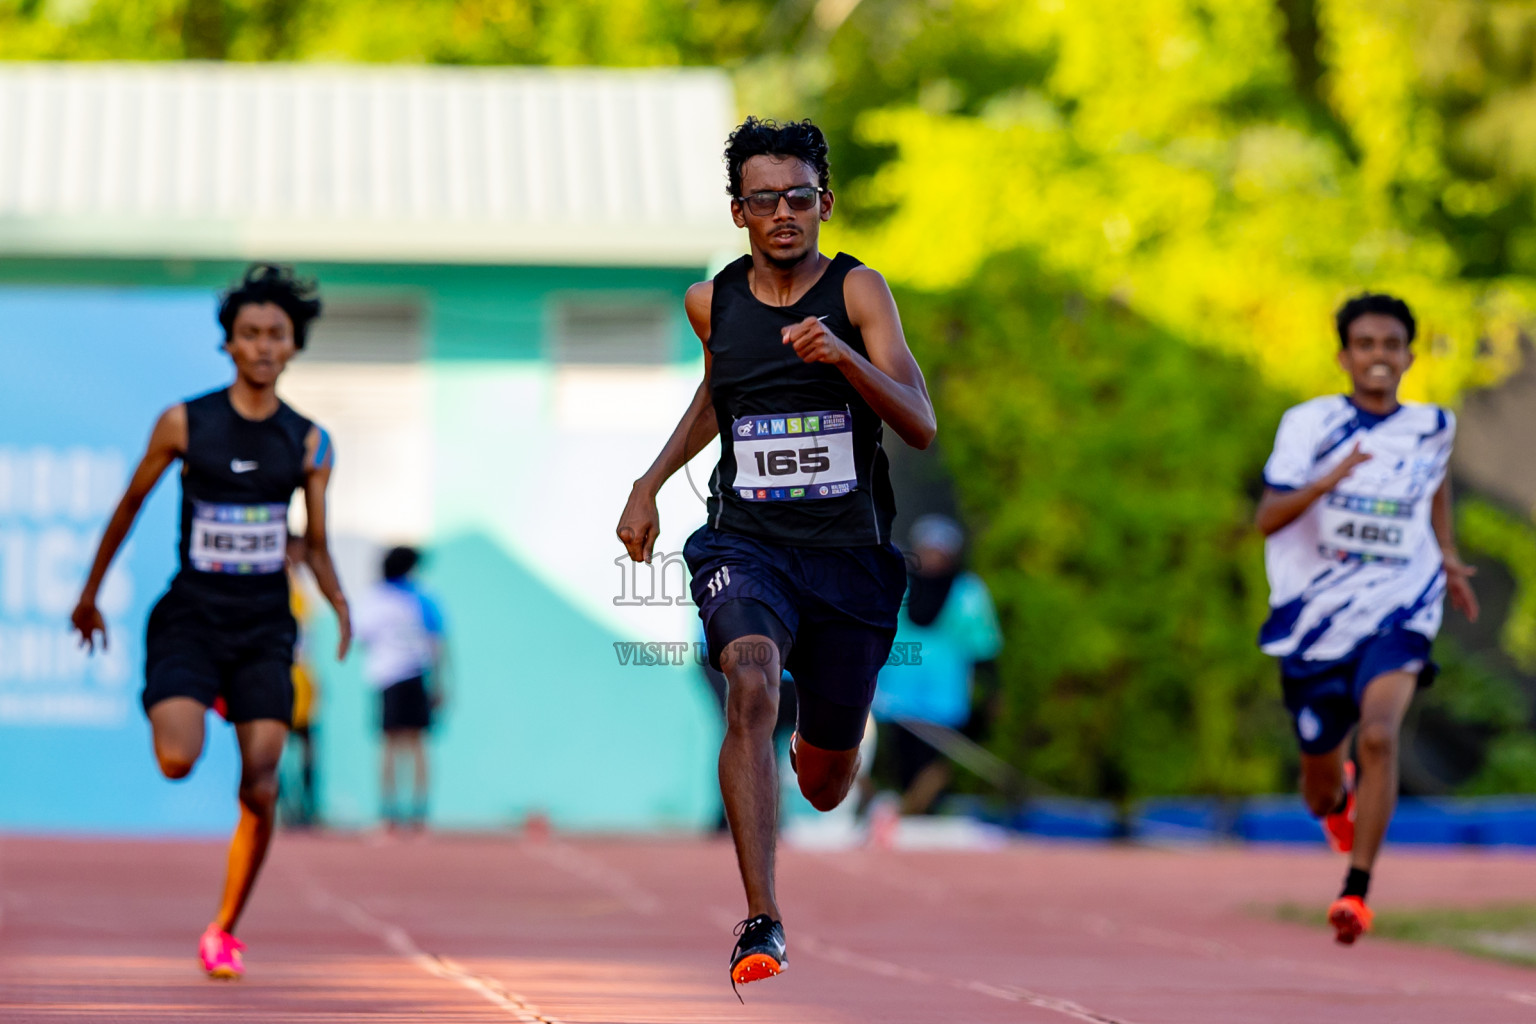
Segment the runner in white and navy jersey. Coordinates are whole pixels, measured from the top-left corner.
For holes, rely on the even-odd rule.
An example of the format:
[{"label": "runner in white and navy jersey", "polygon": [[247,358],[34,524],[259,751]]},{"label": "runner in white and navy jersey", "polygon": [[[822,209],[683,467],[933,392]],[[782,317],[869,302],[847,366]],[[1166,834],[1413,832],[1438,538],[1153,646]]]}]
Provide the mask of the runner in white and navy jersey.
[{"label": "runner in white and navy jersey", "polygon": [[188,776],[203,750],[205,712],[215,706],[234,726],[241,756],[240,819],[230,846],[226,879],[218,911],[199,941],[200,960],[209,976],[229,979],[243,975],[242,944],[232,935],[269,846],[276,815],[277,767],[294,711],[292,667],[297,634],[286,569],[289,503],[296,491],[303,491],[307,517],[305,552],[317,584],[338,615],[341,658],[351,637],[348,610],[331,561],[326,540],[326,492],[335,456],[325,431],[281,401],[274,388],[287,363],[305,344],[307,328],[321,310],[310,284],[296,280],[287,268],[256,264],[222,298],[218,317],[236,376],[231,386],[170,406],[156,422],[148,446],[107,526],[72,620],[84,645],[106,644],[105,626],[95,600],[109,565],[130,530],[146,497],[173,462],[181,460],[180,570],[148,618],[143,705],[151,725],[156,760],[166,778]]},{"label": "runner in white and navy jersey", "polygon": [[859,766],[859,749],[879,670],[889,655],[906,580],[904,558],[890,541],[895,508],[883,444],[884,425],[914,448],[928,447],[937,428],[920,369],[907,347],[892,294],[882,276],[845,253],[831,259],[819,252],[819,225],[833,214],[826,141],[811,122],[780,124],[749,118],[731,136],[725,151],[731,211],[752,251],[687,292],[685,310],[704,347],[704,380],[660,457],[635,484],[616,532],[633,560],[649,560],[659,527],[655,498],[661,484],[718,435],[721,458],[710,484],[709,522],[689,538],[684,550],[708,643],[710,662],[728,677],[727,729],[719,760],[722,794],[746,892],[748,913],[730,960],[733,985],[773,976],[786,966],[784,934],[774,892],[773,864],[778,796],[772,741],[782,669],[795,679],[798,719],[789,754],[802,792],[818,810],[829,811],[845,799]]},{"label": "runner in white and navy jersey", "polygon": [[[1413,359],[1414,317],[1402,299],[1367,293],[1350,300],[1336,314],[1340,367],[1351,377],[1352,393],[1314,399],[1286,411],[1264,473],[1266,487],[1255,521],[1265,536],[1271,612],[1260,633],[1261,648],[1280,660],[1284,696],[1301,750],[1303,796],[1334,848],[1351,856],[1343,891],[1328,912],[1339,942],[1349,944],[1370,927],[1371,911],[1364,905],[1371,872],[1397,798],[1397,747],[1400,725],[1417,688],[1431,684],[1436,668],[1430,657],[1446,596],[1472,620],[1478,607],[1468,578],[1476,571],[1460,562],[1454,540],[1448,467],[1457,423],[1452,413],[1437,406],[1398,401],[1398,386]],[[1350,733],[1356,732],[1357,762],[1348,758]]]}]

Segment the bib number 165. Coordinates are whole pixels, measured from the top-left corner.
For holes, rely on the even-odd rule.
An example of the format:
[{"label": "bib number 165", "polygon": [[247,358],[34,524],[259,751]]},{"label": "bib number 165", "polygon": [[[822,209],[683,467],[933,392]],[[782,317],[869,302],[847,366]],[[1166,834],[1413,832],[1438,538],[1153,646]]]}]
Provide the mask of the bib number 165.
[{"label": "bib number 165", "polygon": [[810,448],[761,451],[754,452],[757,471],[762,476],[790,476],[798,473],[817,474],[829,472],[831,465],[827,447],[808,447]]}]

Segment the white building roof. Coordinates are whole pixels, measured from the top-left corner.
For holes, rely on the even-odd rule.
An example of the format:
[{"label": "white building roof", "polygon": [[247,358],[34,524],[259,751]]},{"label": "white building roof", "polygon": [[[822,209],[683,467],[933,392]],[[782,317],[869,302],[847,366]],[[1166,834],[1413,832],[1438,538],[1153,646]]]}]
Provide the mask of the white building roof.
[{"label": "white building roof", "polygon": [[721,153],[735,114],[727,76],[712,70],[582,70],[185,63],[0,63],[0,254],[417,262],[702,265],[741,245],[729,218]]}]

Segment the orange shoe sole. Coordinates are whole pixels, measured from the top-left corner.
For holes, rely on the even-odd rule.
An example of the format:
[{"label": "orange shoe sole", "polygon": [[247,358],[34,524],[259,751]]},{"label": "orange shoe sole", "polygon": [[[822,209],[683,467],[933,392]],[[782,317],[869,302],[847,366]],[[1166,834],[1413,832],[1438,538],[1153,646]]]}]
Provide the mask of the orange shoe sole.
[{"label": "orange shoe sole", "polygon": [[229,968],[219,968],[206,972],[208,977],[215,980],[232,981],[240,980],[243,977],[241,973]]},{"label": "orange shoe sole", "polygon": [[1335,930],[1337,943],[1351,945],[1363,934],[1370,930],[1373,914],[1360,900],[1350,897],[1337,899],[1330,908],[1328,918],[1330,924]]},{"label": "orange shoe sole", "polygon": [[781,973],[787,967],[766,954],[754,954],[746,957],[732,968],[732,981],[737,984],[745,984],[775,976]]}]

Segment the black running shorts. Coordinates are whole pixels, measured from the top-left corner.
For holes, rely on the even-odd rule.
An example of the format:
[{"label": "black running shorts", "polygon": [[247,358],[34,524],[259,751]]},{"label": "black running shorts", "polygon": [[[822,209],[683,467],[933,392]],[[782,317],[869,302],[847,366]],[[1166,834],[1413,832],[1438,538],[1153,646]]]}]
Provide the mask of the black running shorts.
[{"label": "black running shorts", "polygon": [[292,668],[297,626],[286,606],[263,615],[218,618],[174,589],[161,598],[150,614],[146,634],[145,687],[141,699],[146,712],[159,702],[172,697],[189,697],[210,708],[218,697],[224,697],[227,719],[234,724],[266,718],[291,723],[294,701]]}]

